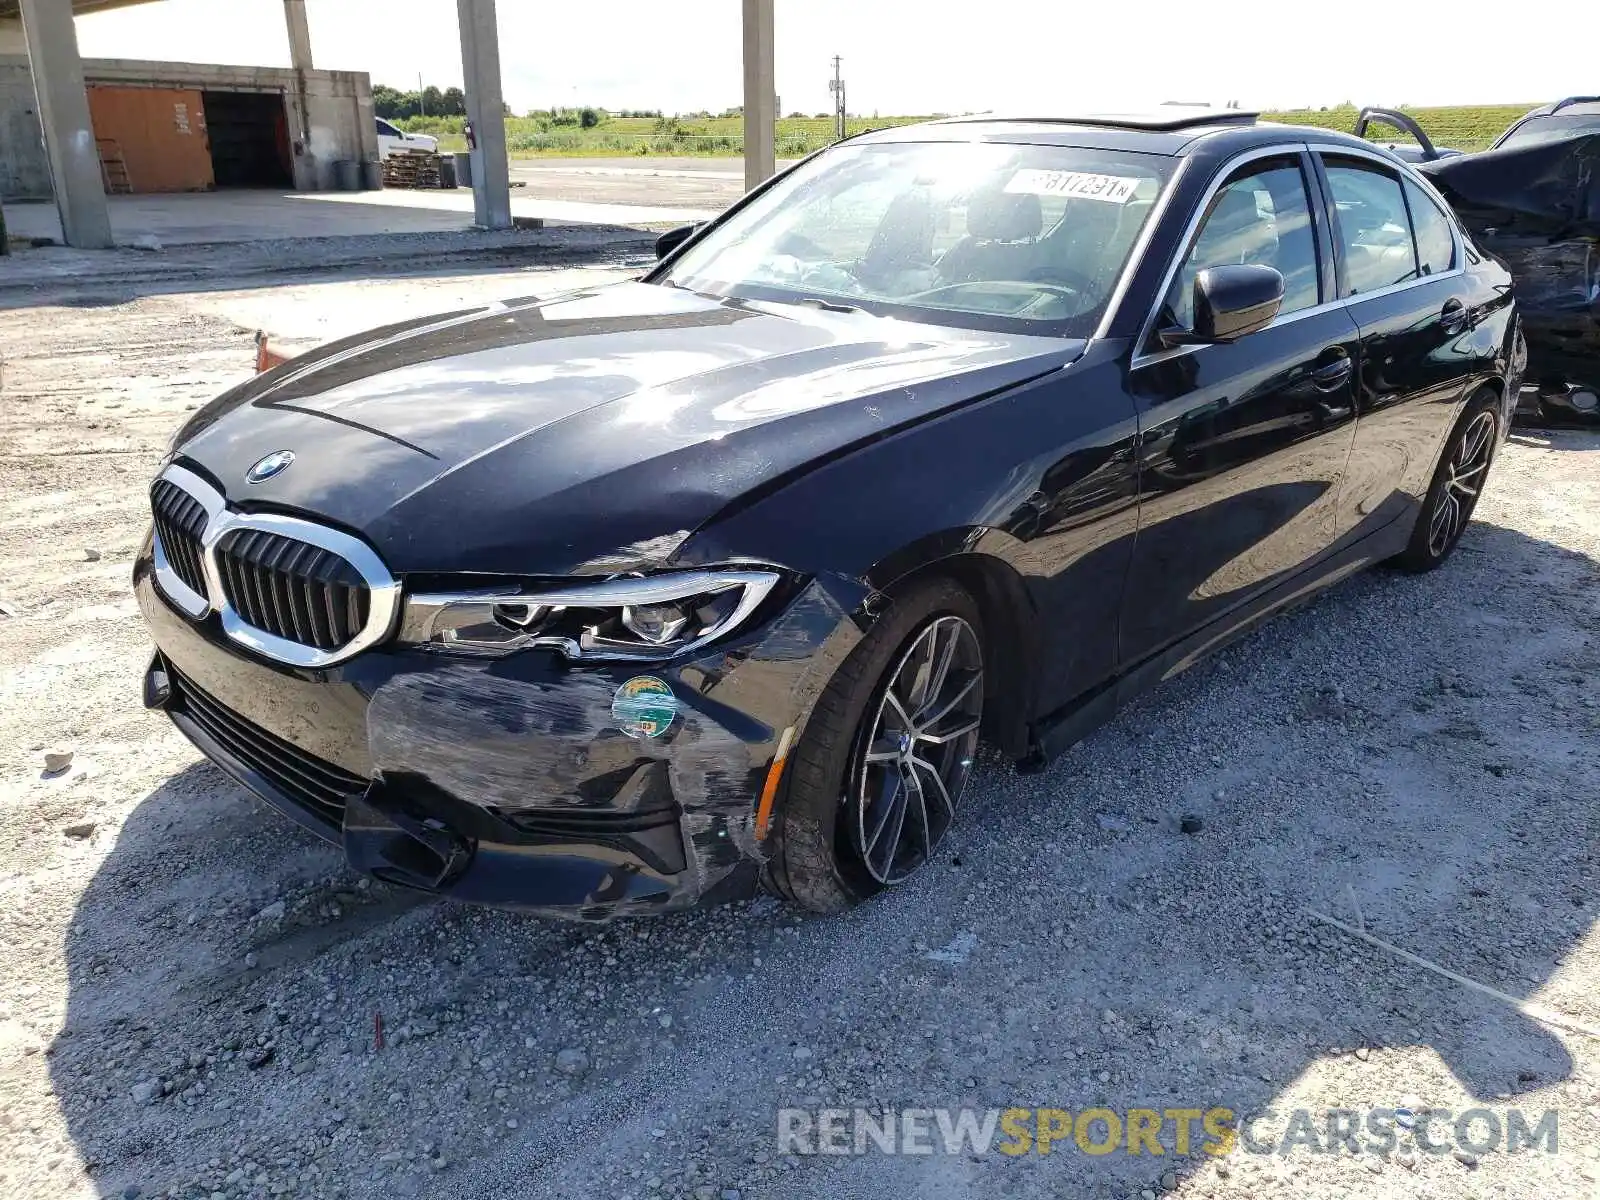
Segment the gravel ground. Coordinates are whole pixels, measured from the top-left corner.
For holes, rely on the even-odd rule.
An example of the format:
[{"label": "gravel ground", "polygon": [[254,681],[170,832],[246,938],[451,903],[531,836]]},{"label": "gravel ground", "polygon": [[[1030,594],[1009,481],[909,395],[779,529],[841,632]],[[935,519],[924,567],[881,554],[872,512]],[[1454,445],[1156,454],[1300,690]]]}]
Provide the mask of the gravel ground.
[{"label": "gravel ground", "polygon": [[[598,276],[461,270],[431,278],[324,277],[85,302],[85,283],[0,314],[0,690],[0,1129],[5,1196],[346,1197],[1088,1197],[1594,1197],[1600,1170],[1600,959],[1597,846],[1600,444],[1581,433],[1518,438],[1504,450],[1477,520],[1449,567],[1424,578],[1363,575],[1159,689],[1035,777],[985,762],[942,862],[905,887],[842,919],[801,918],[772,901],[590,929],[423,901],[351,875],[336,854],[247,797],[136,699],[149,645],[127,590],[130,564],[146,523],[144,485],[181,414],[248,373],[257,324],[291,336],[333,336],[399,310],[542,292]],[[1427,1154],[1406,1134],[1391,1153],[1143,1154],[789,1156],[778,1152],[779,1108],[853,1105],[1226,1108],[1242,1112],[1388,1107],[1557,1111],[1559,1152]],[[1542,1020],[1311,919],[1308,908],[1335,916],[1555,1016]],[[43,771],[53,751],[73,753],[65,772]]]}]

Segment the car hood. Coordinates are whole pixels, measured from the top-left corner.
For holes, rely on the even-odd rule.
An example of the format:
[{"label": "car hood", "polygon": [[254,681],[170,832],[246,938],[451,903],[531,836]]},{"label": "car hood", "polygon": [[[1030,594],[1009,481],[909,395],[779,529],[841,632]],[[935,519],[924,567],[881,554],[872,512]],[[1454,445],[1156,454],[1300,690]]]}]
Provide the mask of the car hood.
[{"label": "car hood", "polygon": [[[641,548],[666,549],[737,499],[901,427],[1064,366],[1082,353],[1082,341],[948,328],[812,307],[718,300],[663,286],[628,283],[543,301],[515,301],[393,326],[329,345],[256,378],[205,407],[178,435],[174,457],[213,478],[236,507],[285,510],[334,522],[367,538],[395,571],[545,574],[604,569]],[[293,465],[258,485],[245,482],[251,464],[280,449],[293,451]]]}]

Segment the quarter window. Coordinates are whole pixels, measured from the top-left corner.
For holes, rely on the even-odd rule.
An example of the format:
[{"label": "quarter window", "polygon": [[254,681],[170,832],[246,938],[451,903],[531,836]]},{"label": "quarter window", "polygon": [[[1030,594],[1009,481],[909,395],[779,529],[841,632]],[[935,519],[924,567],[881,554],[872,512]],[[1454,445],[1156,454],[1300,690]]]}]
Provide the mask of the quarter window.
[{"label": "quarter window", "polygon": [[1318,255],[1304,180],[1297,160],[1274,159],[1251,164],[1237,173],[1214,196],[1192,246],[1166,297],[1161,324],[1190,328],[1193,322],[1193,283],[1200,270],[1220,265],[1253,264],[1274,267],[1285,279],[1285,295],[1279,312],[1287,314],[1319,303]]},{"label": "quarter window", "polygon": [[1401,183],[1396,176],[1378,166],[1347,160],[1328,160],[1326,170],[1337,213],[1337,231],[1344,253],[1347,295],[1363,295],[1419,278],[1417,257]]},{"label": "quarter window", "polygon": [[1406,180],[1405,190],[1414,229],[1419,266],[1422,275],[1437,275],[1454,267],[1454,239],[1449,218],[1442,213],[1435,201],[1413,182]]}]

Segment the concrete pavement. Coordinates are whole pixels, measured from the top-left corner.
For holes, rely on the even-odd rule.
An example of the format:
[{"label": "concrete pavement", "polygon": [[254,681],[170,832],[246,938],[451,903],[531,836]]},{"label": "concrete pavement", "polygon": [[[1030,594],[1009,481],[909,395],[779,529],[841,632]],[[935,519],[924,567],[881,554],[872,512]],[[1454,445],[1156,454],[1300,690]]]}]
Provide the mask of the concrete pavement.
[{"label": "concrete pavement", "polygon": [[[376,192],[290,192],[270,190],[232,190],[203,193],[108,197],[114,237],[118,244],[130,245],[151,237],[165,245],[462,230],[472,225],[471,190],[391,190]],[[522,159],[511,163],[513,216],[554,224],[671,225],[708,219],[740,198],[744,191],[742,174],[735,159],[643,158]],[[13,236],[60,239],[61,229],[53,204],[15,203],[6,206],[7,224]]]},{"label": "concrete pavement", "polygon": [[[423,191],[391,190],[372,192],[292,192],[247,190],[184,194],[119,196],[108,197],[114,238],[119,245],[133,245],[152,238],[163,246],[220,242],[249,242],[275,239],[457,231],[473,226],[473,194],[467,189]],[[585,199],[545,198],[517,189],[511,206],[515,217],[538,219],[550,224],[671,225],[708,219],[725,205],[713,202],[687,208],[665,203],[604,203]],[[61,240],[60,222],[53,204],[32,203],[6,205],[8,231],[15,237]],[[648,192],[635,186],[632,195]]]}]

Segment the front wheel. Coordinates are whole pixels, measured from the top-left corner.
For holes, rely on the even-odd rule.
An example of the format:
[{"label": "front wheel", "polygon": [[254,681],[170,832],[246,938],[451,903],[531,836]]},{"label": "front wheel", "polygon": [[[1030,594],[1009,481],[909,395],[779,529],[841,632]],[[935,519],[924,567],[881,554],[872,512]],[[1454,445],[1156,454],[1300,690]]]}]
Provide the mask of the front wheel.
[{"label": "front wheel", "polygon": [[1401,569],[1421,574],[1442,564],[1455,549],[1475,509],[1490,468],[1498,440],[1499,424],[1499,400],[1492,392],[1483,391],[1471,399],[1444,452],[1407,547],[1392,562]]},{"label": "front wheel", "polygon": [[950,580],[924,582],[898,598],[851,654],[819,700],[793,753],[772,832],[772,852],[765,876],[770,887],[790,901],[815,912],[841,912],[906,879],[931,860],[954,819],[976,753],[985,689],[981,618],[971,595]]}]

